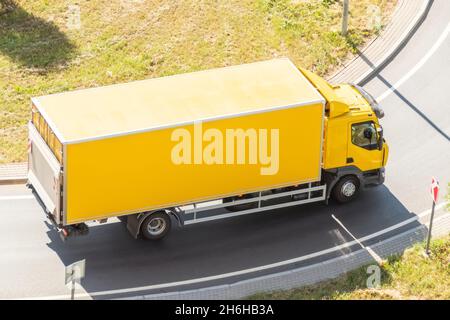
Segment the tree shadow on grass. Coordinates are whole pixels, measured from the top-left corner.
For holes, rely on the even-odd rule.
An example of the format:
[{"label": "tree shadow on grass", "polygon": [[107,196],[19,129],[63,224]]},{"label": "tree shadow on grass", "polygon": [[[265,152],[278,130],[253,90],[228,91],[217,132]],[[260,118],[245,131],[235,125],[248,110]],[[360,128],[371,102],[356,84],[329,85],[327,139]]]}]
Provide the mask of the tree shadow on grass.
[{"label": "tree shadow on grass", "polygon": [[53,22],[44,20],[29,13],[22,8],[14,0],[0,0],[0,54],[7,56],[16,63],[25,67],[42,69],[45,71],[50,71],[55,68],[64,64],[71,59],[75,46],[59,28]]}]

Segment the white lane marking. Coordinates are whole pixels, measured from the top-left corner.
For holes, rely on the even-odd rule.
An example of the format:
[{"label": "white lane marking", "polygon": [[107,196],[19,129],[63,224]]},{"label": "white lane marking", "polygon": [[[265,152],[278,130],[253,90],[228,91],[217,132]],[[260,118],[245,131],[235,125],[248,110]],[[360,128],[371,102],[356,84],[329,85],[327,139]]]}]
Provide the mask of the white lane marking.
[{"label": "white lane marking", "polygon": [[398,81],[386,91],[375,99],[379,102],[381,102],[402,85],[418,71],[431,57],[439,48],[443,44],[447,37],[450,31],[450,22],[444,31],[440,36],[436,43],[435,43],[421,60],[407,73]]},{"label": "white lane marking", "polygon": [[17,196],[0,196],[0,201],[18,200],[25,200],[34,199],[36,198],[32,195],[21,195]]},{"label": "white lane marking", "polygon": [[[324,250],[299,257],[279,262],[257,267],[237,271],[228,273],[194,279],[180,281],[160,284],[121,289],[110,290],[79,294],[75,294],[75,298],[87,298],[95,296],[101,296],[127,293],[152,290],[193,284],[205,282],[227,278],[274,268],[291,264],[307,260],[347,248],[362,242],[372,239],[416,221],[430,214],[431,212],[431,208],[413,217],[377,232],[349,242]],[[15,298],[13,299],[34,300],[49,300],[70,299],[70,295],[54,295],[56,296],[37,297]],[[436,205],[435,209],[436,211],[444,207],[446,202]],[[434,222],[437,222],[445,217],[450,216],[450,214],[437,217]]]},{"label": "white lane marking", "polygon": [[377,254],[368,246],[367,247],[365,246],[349,231],[339,219],[338,220],[334,214],[331,215],[331,216],[347,233],[360,245],[362,249],[366,250],[374,259],[380,266],[382,263],[382,258]]}]

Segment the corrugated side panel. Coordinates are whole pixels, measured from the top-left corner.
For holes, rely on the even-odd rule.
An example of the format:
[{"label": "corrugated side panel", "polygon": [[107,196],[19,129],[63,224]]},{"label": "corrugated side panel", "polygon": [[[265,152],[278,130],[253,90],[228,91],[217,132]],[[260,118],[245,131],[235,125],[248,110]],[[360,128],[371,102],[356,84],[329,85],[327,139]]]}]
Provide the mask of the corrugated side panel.
[{"label": "corrugated side panel", "polygon": [[[223,146],[227,143],[226,130],[232,129],[255,130],[258,134],[257,152],[261,151],[259,133],[267,129],[269,140],[262,145],[269,145],[268,154],[274,153],[271,160],[275,173],[271,175],[262,175],[261,168],[271,166],[262,164],[258,154],[256,164],[250,164],[247,150],[246,164],[238,164],[235,151],[234,164],[208,164],[204,161],[200,164],[175,164],[172,157],[173,149],[180,141],[171,141],[174,130],[185,129],[191,134],[192,163],[194,162],[195,146],[195,129],[193,125],[134,134],[99,140],[67,145],[66,182],[67,209],[66,224],[103,218],[208,200],[239,194],[307,182],[320,180],[323,104],[317,104],[275,110],[268,112],[212,121],[202,124],[203,135],[210,129],[216,129],[215,134],[223,136]],[[270,130],[279,130],[279,146],[278,157],[275,149],[271,150]],[[203,142],[203,151],[212,142]],[[223,151],[225,162],[227,152]]]}]

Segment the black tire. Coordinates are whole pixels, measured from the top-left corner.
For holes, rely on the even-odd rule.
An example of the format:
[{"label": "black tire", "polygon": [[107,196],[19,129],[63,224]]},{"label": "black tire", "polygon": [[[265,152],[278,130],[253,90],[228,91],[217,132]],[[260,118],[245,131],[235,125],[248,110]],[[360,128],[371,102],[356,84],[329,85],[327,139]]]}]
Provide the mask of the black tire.
[{"label": "black tire", "polygon": [[332,191],[332,195],[333,199],[340,203],[346,203],[352,200],[356,197],[359,192],[360,186],[360,182],[358,178],[352,175],[342,177],[342,178],[337,182]]},{"label": "black tire", "polygon": [[163,212],[158,212],[152,214],[145,218],[140,227],[141,234],[145,239],[152,240],[157,240],[161,239],[167,235],[171,228],[171,221],[170,217],[167,213]]},{"label": "black tire", "polygon": [[[255,202],[250,202],[252,203],[248,203],[237,205],[236,205],[225,207],[226,210],[233,212],[247,210],[249,210],[257,207],[258,204]],[[251,194],[247,194],[240,196],[236,196],[224,198],[223,201],[225,203],[241,200],[254,198],[257,195],[249,193]]]}]

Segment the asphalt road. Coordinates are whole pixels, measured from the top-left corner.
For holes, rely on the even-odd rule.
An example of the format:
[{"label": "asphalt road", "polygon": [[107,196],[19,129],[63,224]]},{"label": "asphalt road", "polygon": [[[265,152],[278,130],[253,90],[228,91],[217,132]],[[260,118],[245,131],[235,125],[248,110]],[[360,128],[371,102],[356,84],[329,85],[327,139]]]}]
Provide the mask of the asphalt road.
[{"label": "asphalt road", "polygon": [[[391,86],[402,80],[397,90],[382,100],[386,115],[382,122],[390,149],[390,154],[385,185],[364,192],[357,200],[344,206],[332,203],[328,206],[315,204],[185,227],[174,231],[166,240],[157,243],[134,240],[122,224],[116,222],[92,226],[90,236],[77,238],[64,243],[48,223],[38,202],[31,197],[13,199],[1,198],[31,195],[25,186],[0,186],[0,213],[2,218],[0,226],[0,298],[19,298],[67,295],[69,291],[64,285],[64,266],[81,259],[86,259],[86,275],[80,292],[86,292],[94,298],[129,296],[152,292],[164,292],[231,282],[292,268],[345,254],[361,247],[354,246],[315,258],[278,267],[196,283],[158,288],[148,288],[140,291],[133,288],[195,279],[259,267],[291,259],[334,247],[353,240],[384,229],[410,218],[430,207],[429,187],[431,176],[436,176],[444,187],[450,180],[450,146],[449,142],[450,128],[450,39],[448,35],[435,52],[429,53],[450,22],[450,1],[435,1],[427,19],[399,54],[373,79],[364,87],[376,97],[380,96]],[[371,240],[378,241],[417,226],[421,222],[414,222]],[[403,79],[428,54],[429,58],[410,77]],[[335,215],[349,231],[351,235],[332,219],[331,214]],[[117,290],[109,294],[102,291]]]}]

